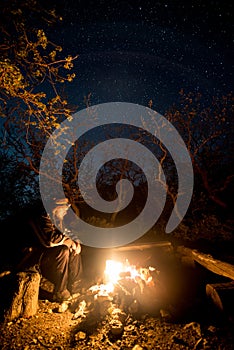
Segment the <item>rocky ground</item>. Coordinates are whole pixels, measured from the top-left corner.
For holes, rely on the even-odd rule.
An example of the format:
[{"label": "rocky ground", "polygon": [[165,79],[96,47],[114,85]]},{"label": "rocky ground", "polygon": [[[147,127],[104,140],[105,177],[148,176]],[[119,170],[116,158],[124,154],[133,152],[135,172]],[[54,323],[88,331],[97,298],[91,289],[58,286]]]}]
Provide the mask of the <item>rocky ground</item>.
[{"label": "rocky ground", "polygon": [[23,350],[36,349],[103,349],[132,349],[136,350],[147,349],[204,349],[217,350],[234,349],[233,345],[234,341],[231,326],[217,326],[210,323],[210,325],[202,325],[197,322],[183,323],[177,323],[165,321],[162,316],[152,317],[148,315],[144,315],[139,319],[135,319],[129,314],[121,336],[114,336],[110,331],[110,327],[107,316],[102,320],[97,323],[93,319],[93,324],[79,326],[79,320],[73,319],[74,315],[69,309],[62,313],[57,313],[58,304],[49,302],[46,300],[39,300],[39,306],[38,313],[34,316],[28,319],[22,318],[14,322],[10,322],[1,325],[1,336],[0,345],[2,350],[25,349]]},{"label": "rocky ground", "polygon": [[13,321],[2,321],[0,328],[0,349],[6,350],[20,349],[24,350],[35,349],[87,349],[120,349],[124,350],[131,349],[137,350],[148,349],[192,349],[229,350],[234,349],[234,337],[233,333],[234,323],[231,318],[225,319],[220,315],[214,313],[212,309],[207,309],[205,319],[202,311],[195,316],[185,317],[175,317],[177,311],[167,305],[167,309],[160,309],[152,314],[129,307],[120,309],[118,305],[113,302],[108,302],[106,307],[101,311],[100,306],[105,304],[89,302],[88,291],[83,288],[80,294],[76,295],[69,303],[58,304],[43,296],[43,288],[40,294],[37,314],[29,318],[20,318]]}]

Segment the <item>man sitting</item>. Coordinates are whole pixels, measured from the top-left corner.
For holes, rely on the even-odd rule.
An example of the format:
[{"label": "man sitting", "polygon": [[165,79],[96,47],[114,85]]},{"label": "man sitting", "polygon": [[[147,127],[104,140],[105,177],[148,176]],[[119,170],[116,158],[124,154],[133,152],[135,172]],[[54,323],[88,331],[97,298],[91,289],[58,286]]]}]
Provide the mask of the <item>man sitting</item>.
[{"label": "man sitting", "polygon": [[80,277],[82,272],[81,255],[81,246],[79,242],[71,239],[66,233],[66,231],[63,226],[63,219],[67,212],[69,205],[67,200],[60,200],[56,202],[57,206],[53,211],[53,219],[57,226],[53,224],[48,214],[43,215],[36,223],[34,219],[31,223],[38,237],[44,248],[39,261],[39,266],[42,276],[44,277],[54,284],[53,300],[60,302],[70,299],[71,295],[77,293],[80,287]]}]

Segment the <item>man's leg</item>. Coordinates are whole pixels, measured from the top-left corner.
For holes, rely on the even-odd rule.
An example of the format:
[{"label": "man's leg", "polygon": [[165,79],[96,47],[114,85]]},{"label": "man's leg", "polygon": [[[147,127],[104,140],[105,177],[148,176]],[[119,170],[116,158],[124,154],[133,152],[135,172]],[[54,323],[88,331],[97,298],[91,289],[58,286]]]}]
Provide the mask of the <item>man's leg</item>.
[{"label": "man's leg", "polygon": [[68,272],[68,290],[69,290],[71,294],[77,293],[80,286],[80,282],[82,271],[82,264],[81,255],[79,254],[74,254],[74,252],[71,252],[69,257]]},{"label": "man's leg", "polygon": [[[62,293],[68,289],[67,288],[69,269],[69,254],[70,256],[69,248],[64,245],[56,246],[57,247],[48,248],[45,252],[42,257],[40,266],[42,275],[49,280],[55,285],[54,293]],[[67,298],[69,295],[68,290],[66,294],[66,291],[65,293]]]}]

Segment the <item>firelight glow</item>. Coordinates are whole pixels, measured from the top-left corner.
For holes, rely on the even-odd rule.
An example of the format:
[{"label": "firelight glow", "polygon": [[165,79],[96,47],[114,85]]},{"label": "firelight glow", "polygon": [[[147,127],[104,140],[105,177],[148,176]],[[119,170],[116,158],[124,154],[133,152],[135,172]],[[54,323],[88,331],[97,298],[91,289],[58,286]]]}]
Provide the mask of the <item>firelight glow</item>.
[{"label": "firelight glow", "polygon": [[104,273],[105,278],[107,282],[110,282],[114,284],[119,280],[120,276],[119,276],[120,274],[123,270],[123,263],[117,261],[111,260],[106,260],[106,267]]},{"label": "firelight glow", "polygon": [[[151,273],[154,271],[158,274],[160,272],[153,267],[149,266],[148,268],[142,267],[137,268],[135,265],[131,265],[127,259],[123,262],[112,260],[106,260],[106,264],[104,272],[104,280],[103,284],[96,284],[88,289],[95,295],[95,299],[101,299],[105,298],[105,300],[110,300],[111,296],[115,289],[116,285],[119,285],[121,289],[121,280],[124,279],[124,280],[129,279],[138,283],[141,281],[145,283],[146,286],[153,287],[155,286]],[[142,292],[144,288],[142,283],[138,284],[142,290]]]},{"label": "firelight glow", "polygon": [[126,274],[125,278],[126,277],[132,279],[136,279],[134,278],[140,277],[147,283],[151,282],[152,278],[150,275],[150,271],[154,271],[156,269],[152,267],[149,267],[149,269],[141,268],[137,269],[135,265],[130,265],[129,261],[126,259],[125,263],[113,260],[106,260],[106,265],[104,273],[106,283],[116,284],[121,278],[121,274]]}]

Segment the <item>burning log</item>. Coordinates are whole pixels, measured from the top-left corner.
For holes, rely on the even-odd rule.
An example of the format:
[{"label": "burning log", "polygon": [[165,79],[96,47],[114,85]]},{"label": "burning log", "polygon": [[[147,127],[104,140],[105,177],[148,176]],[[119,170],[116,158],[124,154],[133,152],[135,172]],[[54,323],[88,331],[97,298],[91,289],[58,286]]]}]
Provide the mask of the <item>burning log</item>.
[{"label": "burning log", "polygon": [[161,302],[165,291],[159,281],[158,276],[160,272],[153,267],[144,268],[131,265],[127,259],[123,262],[118,262],[111,260],[107,260],[104,276],[106,282],[113,286],[112,293],[115,303],[123,310],[136,315],[142,312],[148,313],[153,311],[159,311]]},{"label": "burning log", "polygon": [[[120,337],[124,331],[128,319],[132,316],[138,318],[143,313],[151,314],[154,309],[160,310],[160,302],[161,288],[158,277],[159,273],[154,267],[138,267],[131,265],[127,259],[122,261],[107,260],[105,269],[103,273],[103,278],[99,283],[92,286],[86,291],[85,295],[80,295],[76,302],[72,307],[74,313],[73,320],[77,320],[77,331],[82,332],[89,335],[100,322],[104,322],[107,333],[113,339]],[[83,341],[80,337],[80,333],[75,337],[75,341]]]},{"label": "burning log", "polygon": [[158,275],[159,271],[152,267],[144,268],[131,265],[128,260],[121,262],[119,261],[107,260],[102,283],[96,284],[92,286],[86,291],[86,295],[80,296],[77,304],[73,318],[78,322],[77,334],[74,341],[84,341],[80,334],[88,334],[94,330],[100,323],[105,324],[106,333],[106,337],[114,340],[122,336],[128,321],[132,316],[137,317],[142,313],[151,313],[154,307],[160,310],[159,293]]}]

